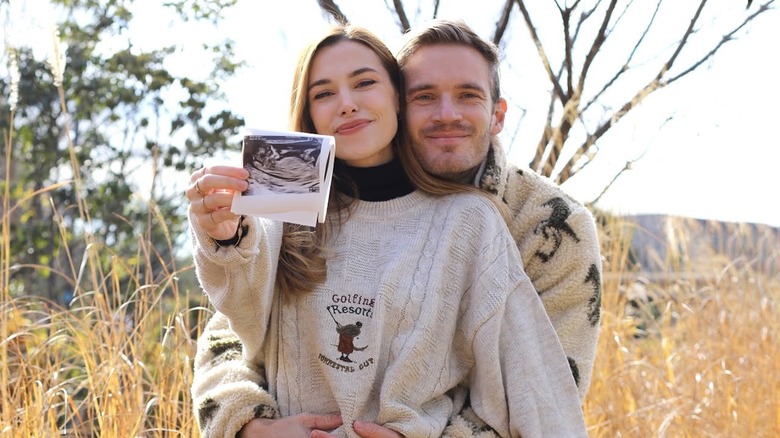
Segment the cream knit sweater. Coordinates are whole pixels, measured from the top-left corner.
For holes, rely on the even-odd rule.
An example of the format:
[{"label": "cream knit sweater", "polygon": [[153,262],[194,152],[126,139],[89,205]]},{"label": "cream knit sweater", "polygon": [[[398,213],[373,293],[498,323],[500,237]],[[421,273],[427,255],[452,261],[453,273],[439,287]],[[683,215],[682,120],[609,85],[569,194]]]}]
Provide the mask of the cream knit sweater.
[{"label": "cream knit sweater", "polygon": [[[280,223],[251,219],[248,233],[237,247],[215,249],[214,241],[197,228],[193,228],[197,275],[217,312],[199,341],[193,396],[200,426],[206,436],[233,436],[249,419],[307,412],[341,412],[345,426],[333,432],[338,436],[356,437],[350,426],[353,420],[375,421],[408,437],[439,437],[453,417],[463,410],[467,391],[473,413],[501,436],[586,436],[577,388],[561,346],[533,285],[523,271],[517,247],[493,205],[479,196],[467,194],[436,198],[418,193],[379,203],[358,202],[356,210],[329,242],[328,279],[312,293],[298,298],[281,299],[272,288],[281,237]],[[471,425],[454,420],[446,433],[450,436],[476,436],[480,420],[473,418]],[[278,411],[269,393],[278,400]]]},{"label": "cream knit sweater", "polygon": [[498,142],[494,141],[488,153],[485,165],[476,185],[499,198],[511,209],[512,217],[509,227],[520,251],[524,269],[541,298],[567,356],[583,401],[590,384],[599,333],[602,283],[601,255],[596,226],[593,216],[587,208],[567,195],[559,186],[534,172],[506,164],[505,155]]}]

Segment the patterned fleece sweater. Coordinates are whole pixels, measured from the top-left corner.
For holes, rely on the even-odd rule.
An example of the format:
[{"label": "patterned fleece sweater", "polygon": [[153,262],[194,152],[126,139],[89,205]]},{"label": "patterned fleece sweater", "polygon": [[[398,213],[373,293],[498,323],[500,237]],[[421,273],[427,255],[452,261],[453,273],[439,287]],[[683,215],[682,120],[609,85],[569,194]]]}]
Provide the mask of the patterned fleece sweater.
[{"label": "patterned fleece sweater", "polygon": [[[249,419],[291,415],[302,412],[341,412],[345,425],[333,432],[337,436],[357,437],[350,425],[355,419],[377,422],[408,437],[473,436],[480,432],[471,428],[482,419],[486,430],[505,437],[586,436],[579,396],[561,345],[531,282],[523,271],[517,247],[492,203],[471,193],[435,198],[415,192],[405,197],[377,203],[358,202],[355,210],[328,243],[328,278],[311,293],[300,297],[279,297],[273,286],[282,228],[278,222],[251,219],[248,233],[237,247],[215,249],[213,240],[193,226],[196,268],[201,284],[217,311],[200,340],[192,391],[201,429],[206,436],[233,436]],[[471,409],[445,426],[465,407],[467,394]]]}]

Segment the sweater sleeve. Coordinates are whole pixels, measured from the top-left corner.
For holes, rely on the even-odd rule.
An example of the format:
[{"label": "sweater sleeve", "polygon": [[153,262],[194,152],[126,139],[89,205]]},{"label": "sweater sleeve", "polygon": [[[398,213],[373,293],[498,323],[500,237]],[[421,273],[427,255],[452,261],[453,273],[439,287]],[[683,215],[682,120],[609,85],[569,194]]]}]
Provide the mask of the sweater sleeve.
[{"label": "sweater sleeve", "polygon": [[274,286],[282,235],[282,223],[249,217],[246,221],[248,231],[237,246],[221,247],[197,225],[192,225],[197,222],[190,218],[196,273],[200,284],[214,308],[228,319],[230,328],[243,344],[243,356],[251,362],[260,363],[263,344],[266,336],[275,297]]},{"label": "sweater sleeve", "polygon": [[590,384],[599,333],[602,282],[600,250],[595,222],[589,210],[580,204],[563,197],[554,197],[543,202],[539,200],[536,204],[537,214],[525,212],[525,218],[517,220],[528,221],[529,217],[537,218],[528,225],[533,227],[527,232],[515,235],[529,276],[540,297],[565,352],[580,395],[580,400],[584,399]]},{"label": "sweater sleeve", "polygon": [[576,385],[561,345],[539,297],[525,272],[517,267],[523,265],[515,243],[507,233],[495,233],[498,237],[484,240],[492,243],[478,260],[475,281],[470,293],[462,304],[463,317],[460,324],[473,354],[474,365],[469,376],[470,404],[475,414],[501,436],[521,437],[578,437],[587,435],[581,404]]},{"label": "sweater sleeve", "polygon": [[194,378],[191,388],[194,410],[201,436],[205,438],[218,437],[233,438],[245,424],[255,418],[274,418],[278,416],[277,403],[269,393],[264,369],[261,364],[253,364],[243,359],[241,343],[236,335],[229,327],[228,319],[222,314],[216,313],[207,324],[197,343],[197,351],[194,364]]}]

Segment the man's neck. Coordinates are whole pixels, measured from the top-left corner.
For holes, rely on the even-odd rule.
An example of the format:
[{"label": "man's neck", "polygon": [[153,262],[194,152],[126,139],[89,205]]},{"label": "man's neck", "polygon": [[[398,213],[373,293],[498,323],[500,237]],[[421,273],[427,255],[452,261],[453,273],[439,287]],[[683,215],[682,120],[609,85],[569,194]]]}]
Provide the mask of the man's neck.
[{"label": "man's neck", "polygon": [[449,181],[470,185],[478,186],[478,179],[484,169],[485,165],[484,159],[479,165],[475,167],[462,172],[443,175],[441,177]]}]

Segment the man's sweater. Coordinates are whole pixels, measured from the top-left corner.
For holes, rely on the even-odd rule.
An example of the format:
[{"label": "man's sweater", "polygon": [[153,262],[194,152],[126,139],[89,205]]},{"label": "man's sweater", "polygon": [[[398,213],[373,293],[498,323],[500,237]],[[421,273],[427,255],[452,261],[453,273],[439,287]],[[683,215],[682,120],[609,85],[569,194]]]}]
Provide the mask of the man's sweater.
[{"label": "man's sweater", "polygon": [[[577,390],[561,346],[534,288],[524,272],[517,248],[493,204],[473,194],[432,197],[417,192],[386,202],[360,202],[328,244],[328,278],[309,295],[282,298],[273,290],[282,224],[251,218],[248,233],[238,246],[215,250],[214,242],[197,227],[192,227],[198,277],[217,312],[199,341],[193,396],[201,428],[207,436],[232,436],[251,418],[284,416],[304,412],[341,412],[345,425],[334,432],[338,436],[356,437],[350,426],[354,419],[377,422],[408,437],[439,437],[450,419],[464,408],[466,388],[473,413],[501,436],[586,436]],[[460,436],[453,421],[450,436]],[[461,431],[475,435],[468,424]],[[237,339],[219,335],[234,332]],[[278,400],[277,409],[268,393]]]},{"label": "man's sweater", "polygon": [[601,258],[596,225],[591,212],[581,204],[571,198],[558,186],[533,171],[520,169],[506,162],[505,153],[495,141],[489,150],[484,169],[478,178],[478,186],[501,199],[511,209],[512,217],[509,229],[521,253],[525,271],[541,298],[567,356],[582,400],[590,385],[599,331],[602,283],[601,276]]}]

